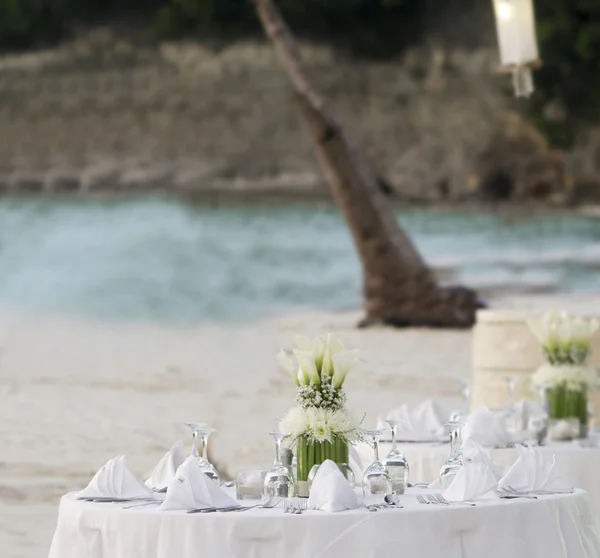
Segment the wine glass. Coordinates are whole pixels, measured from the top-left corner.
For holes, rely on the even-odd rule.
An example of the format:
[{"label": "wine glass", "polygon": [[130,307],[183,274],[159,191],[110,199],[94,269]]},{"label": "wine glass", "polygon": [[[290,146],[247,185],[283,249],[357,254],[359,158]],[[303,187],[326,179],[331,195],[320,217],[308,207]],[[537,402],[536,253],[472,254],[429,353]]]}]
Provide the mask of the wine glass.
[{"label": "wine glass", "polygon": [[379,495],[386,495],[392,493],[392,479],[390,473],[386,467],[379,459],[379,440],[384,430],[377,429],[372,430],[367,430],[366,433],[373,438],[374,459],[373,463],[365,470],[362,483],[363,491],[367,504],[380,501],[382,499],[375,496]]},{"label": "wine glass", "polygon": [[444,489],[448,487],[462,466],[463,464],[461,428],[465,425],[463,421],[450,421],[444,425],[450,437],[450,454],[448,458],[444,463],[440,471],[440,483]]},{"label": "wine glass", "polygon": [[197,431],[201,429],[206,426],[206,423],[192,422],[186,422],[185,424],[192,430],[192,434],[193,438],[192,447],[190,451],[190,455],[200,458],[200,454],[198,450],[199,443],[200,443],[198,438]]},{"label": "wine glass", "polygon": [[197,458],[198,464],[204,474],[206,474],[210,479],[219,483],[220,479],[219,473],[213,465],[209,462],[207,457],[208,453],[208,437],[217,430],[209,428],[203,423],[186,423],[192,430],[194,442],[191,454]]},{"label": "wine glass", "polygon": [[264,498],[267,499],[275,497],[286,498],[294,497],[294,479],[288,467],[283,464],[280,458],[281,448],[281,440],[289,434],[281,432],[275,431],[266,433],[275,440],[276,457],[272,467],[267,473],[264,483]]},{"label": "wine glass", "polygon": [[392,435],[392,447],[390,451],[382,461],[390,474],[392,481],[392,492],[395,494],[403,494],[406,489],[408,481],[409,466],[407,461],[397,448],[396,435],[397,437],[397,428],[401,421],[387,420],[385,422],[389,425]]},{"label": "wine glass", "polygon": [[461,388],[461,395],[464,401],[462,407],[458,409],[453,411],[450,415],[449,420],[451,421],[464,420],[469,415],[470,411],[470,382],[467,380],[460,380]]},{"label": "wine glass", "polygon": [[508,394],[508,403],[502,411],[502,415],[504,420],[504,425],[506,430],[515,440],[521,436],[523,428],[523,416],[518,410],[515,404],[514,395],[516,384],[516,378],[513,376],[506,376],[505,378]]}]

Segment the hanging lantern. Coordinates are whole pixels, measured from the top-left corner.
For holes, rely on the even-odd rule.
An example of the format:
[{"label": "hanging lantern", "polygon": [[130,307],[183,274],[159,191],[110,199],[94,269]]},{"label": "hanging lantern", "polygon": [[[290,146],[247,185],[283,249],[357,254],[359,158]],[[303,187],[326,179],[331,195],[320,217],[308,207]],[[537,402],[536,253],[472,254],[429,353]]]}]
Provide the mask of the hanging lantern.
[{"label": "hanging lantern", "polygon": [[512,74],[516,97],[528,97],[534,92],[532,69],[540,66],[535,28],[535,21],[533,0],[493,0],[501,62],[504,69]]}]

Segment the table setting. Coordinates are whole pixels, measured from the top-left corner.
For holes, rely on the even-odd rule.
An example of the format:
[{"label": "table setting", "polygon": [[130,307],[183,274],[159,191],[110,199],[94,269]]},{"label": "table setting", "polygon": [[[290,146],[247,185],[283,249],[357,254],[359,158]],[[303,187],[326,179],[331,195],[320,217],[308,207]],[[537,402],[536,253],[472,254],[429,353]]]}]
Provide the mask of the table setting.
[{"label": "table setting", "polygon": [[[270,557],[275,556],[335,558],[345,556],[382,558],[397,556],[400,549],[406,557],[436,556],[468,558],[494,556],[577,558],[600,557],[600,538],[587,493],[563,477],[556,461],[543,452],[543,447],[513,439],[498,414],[488,409],[453,412],[447,421],[436,403],[428,400],[414,410],[402,405],[370,429],[349,410],[343,382],[359,361],[358,351],[346,348],[339,338],[329,335],[314,339],[298,338],[292,355],[282,351],[277,358],[296,386],[296,405],[279,421],[278,428],[267,433],[275,450],[269,468],[237,471],[234,479],[226,480],[208,458],[208,439],[215,430],[203,422],[186,422],[193,439],[190,452],[178,441],[165,453],[145,482],[129,468],[123,454],[109,459],[82,490],[66,494],[60,501],[58,523],[48,558],[105,558]],[[409,446],[438,451],[444,460],[428,478],[415,476],[411,457],[403,449]],[[506,470],[495,461],[494,453],[478,442],[493,439],[517,453]]]}]

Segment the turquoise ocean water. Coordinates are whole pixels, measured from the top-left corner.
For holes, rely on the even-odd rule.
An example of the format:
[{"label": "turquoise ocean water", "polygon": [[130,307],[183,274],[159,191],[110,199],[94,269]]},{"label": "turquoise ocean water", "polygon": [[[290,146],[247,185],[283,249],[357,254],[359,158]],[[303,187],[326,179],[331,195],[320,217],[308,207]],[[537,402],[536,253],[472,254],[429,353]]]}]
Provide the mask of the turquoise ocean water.
[{"label": "turquoise ocean water", "polygon": [[[4,199],[0,201],[0,310],[70,314],[112,319],[202,322],[221,320],[243,320],[299,308],[346,309],[360,306],[360,267],[345,225],[334,208],[291,206],[210,209],[164,199],[113,201]],[[486,292],[600,292],[600,221],[592,218],[547,216],[508,221],[497,215],[409,211],[397,215],[425,257],[447,282],[461,282]]]}]

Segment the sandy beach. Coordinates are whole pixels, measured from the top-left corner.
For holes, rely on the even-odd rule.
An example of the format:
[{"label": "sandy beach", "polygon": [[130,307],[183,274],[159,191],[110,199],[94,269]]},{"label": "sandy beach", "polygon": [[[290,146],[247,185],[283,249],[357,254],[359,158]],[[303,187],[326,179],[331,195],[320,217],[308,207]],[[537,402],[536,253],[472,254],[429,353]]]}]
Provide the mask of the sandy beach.
[{"label": "sandy beach", "polygon": [[[471,331],[355,329],[360,312],[330,313],[317,311],[265,319],[257,322],[189,328],[138,323],[119,324],[62,317],[3,316],[4,348],[0,371],[0,422],[2,426],[0,458],[0,546],[2,558],[45,558],[55,525],[58,501],[62,493],[84,487],[97,469],[110,457],[124,453],[132,470],[145,476],[175,440],[191,441],[183,421],[206,421],[219,430],[211,439],[210,454],[224,476],[234,475],[237,469],[270,465],[270,440],[265,434],[294,402],[294,388],[287,374],[279,369],[275,356],[280,347],[291,348],[294,335],[337,332],[348,345],[362,349],[366,364],[351,374],[346,384],[350,407],[358,414],[367,413],[365,425],[374,424],[380,414],[402,403],[415,404],[432,395],[450,408],[460,403],[460,380],[471,375]],[[553,307],[589,312],[594,301],[584,297],[563,299],[524,298],[496,301],[494,306],[545,309]]]}]

